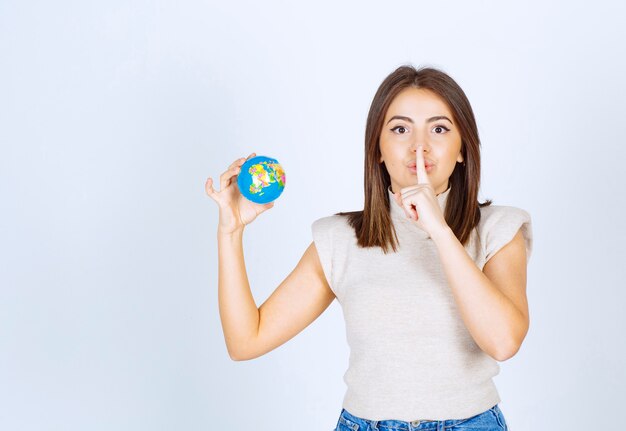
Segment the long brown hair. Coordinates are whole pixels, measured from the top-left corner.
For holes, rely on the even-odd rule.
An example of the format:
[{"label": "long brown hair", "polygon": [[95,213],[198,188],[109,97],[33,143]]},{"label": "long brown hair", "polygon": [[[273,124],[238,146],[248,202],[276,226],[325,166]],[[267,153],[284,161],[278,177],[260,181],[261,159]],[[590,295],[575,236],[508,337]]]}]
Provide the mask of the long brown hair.
[{"label": "long brown hair", "polygon": [[387,190],[391,183],[390,176],[384,163],[378,163],[381,156],[379,141],[385,115],[394,98],[404,89],[410,87],[429,90],[441,97],[451,111],[459,130],[462,140],[461,151],[465,164],[457,163],[449,179],[451,187],[447,200],[444,217],[447,223],[461,243],[465,246],[473,229],[480,221],[480,208],[492,204],[491,199],[481,204],[477,199],[480,182],[480,141],[473,111],[465,93],[455,81],[443,71],[430,67],[421,67],[417,69],[410,65],[402,65],[386,77],[377,90],[370,107],[367,119],[365,136],[364,209],[360,211],[335,213],[347,217],[349,224],[353,227],[360,247],[381,247],[385,255],[391,247],[395,253],[399,242],[391,220],[389,195]]}]

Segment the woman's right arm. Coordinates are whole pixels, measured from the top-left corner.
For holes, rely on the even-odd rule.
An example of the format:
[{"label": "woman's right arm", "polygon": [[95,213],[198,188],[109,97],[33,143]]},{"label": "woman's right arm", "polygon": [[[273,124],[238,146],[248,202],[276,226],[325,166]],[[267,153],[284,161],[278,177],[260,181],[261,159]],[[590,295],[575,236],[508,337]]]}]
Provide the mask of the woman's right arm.
[{"label": "woman's right arm", "polygon": [[308,326],[327,309],[335,297],[325,278],[314,243],[311,243],[294,269],[258,309],[252,295],[246,272],[243,255],[242,236],[238,235],[219,238],[219,283],[218,290],[220,314],[229,354],[233,360],[250,360],[266,354],[288,341]]},{"label": "woman's right arm", "polygon": [[211,177],[207,181],[205,187],[208,195],[216,201],[220,207],[220,221],[218,227],[218,298],[221,321],[229,356],[234,360],[248,360],[263,355],[284,343],[300,332],[321,314],[332,302],[335,297],[326,280],[314,243],[311,243],[295,268],[264,303],[258,309],[252,295],[246,271],[243,250],[243,235],[244,227],[255,219],[259,214],[272,207],[273,203],[262,205],[250,202],[241,195],[233,179],[246,159],[239,159],[232,164],[220,178],[221,192],[213,190]]},{"label": "woman's right arm", "polygon": [[229,355],[233,360],[238,360],[244,347],[250,344],[257,334],[259,322],[259,312],[251,292],[244,261],[242,240],[243,236],[243,229],[230,233],[218,232],[218,295],[219,311],[226,344]]}]

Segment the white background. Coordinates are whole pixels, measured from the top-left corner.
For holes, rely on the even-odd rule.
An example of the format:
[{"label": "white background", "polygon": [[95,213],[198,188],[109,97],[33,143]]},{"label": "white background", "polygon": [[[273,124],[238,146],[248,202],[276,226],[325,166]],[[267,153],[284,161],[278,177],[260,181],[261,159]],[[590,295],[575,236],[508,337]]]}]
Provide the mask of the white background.
[{"label": "white background", "polygon": [[482,145],[483,172],[479,199],[524,208],[533,218],[534,248],[527,277],[531,327],[519,353],[503,363],[495,380],[502,399],[501,406],[511,430],[586,430],[620,426],[626,397],[625,346],[624,191],[626,66],[624,52],[626,6],[621,1],[501,2],[345,2],[3,1],[0,11],[0,430],[332,430],[337,422],[345,389],[342,378],[349,360],[343,318],[337,302],[294,339],[255,361],[233,362],[227,355],[217,307],[217,205],[203,192],[206,178],[218,178],[231,162],[252,152],[277,158],[286,170],[287,188],[274,207],[245,229],[244,241],[246,265],[254,296],[259,306],[295,266],[311,240],[310,224],[317,218],[363,207],[363,140],[367,111],[379,83],[400,64],[430,65],[448,72],[464,89],[476,114]]}]

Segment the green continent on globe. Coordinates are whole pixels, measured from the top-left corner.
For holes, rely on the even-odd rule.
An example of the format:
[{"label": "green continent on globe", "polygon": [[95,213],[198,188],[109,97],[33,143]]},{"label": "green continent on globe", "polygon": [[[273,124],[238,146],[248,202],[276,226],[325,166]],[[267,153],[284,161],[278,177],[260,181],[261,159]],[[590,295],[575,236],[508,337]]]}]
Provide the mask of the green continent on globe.
[{"label": "green continent on globe", "polygon": [[277,183],[279,187],[284,187],[285,183],[285,174],[280,164],[268,162],[263,162],[250,166],[248,172],[251,176],[252,182],[249,189],[251,194],[257,194],[261,197],[264,193],[263,189],[273,184]]}]

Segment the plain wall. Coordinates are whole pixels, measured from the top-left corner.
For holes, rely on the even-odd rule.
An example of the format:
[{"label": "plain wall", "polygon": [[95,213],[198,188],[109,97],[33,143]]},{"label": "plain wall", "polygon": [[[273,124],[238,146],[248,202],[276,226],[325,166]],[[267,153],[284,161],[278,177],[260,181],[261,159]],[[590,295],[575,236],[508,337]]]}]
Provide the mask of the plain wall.
[{"label": "plain wall", "polygon": [[217,306],[217,206],[203,191],[207,177],[217,179],[233,160],[253,152],[277,158],[286,170],[287,185],[277,204],[244,230],[245,259],[253,294],[259,306],[292,270],[311,241],[310,225],[317,217],[362,208],[365,121],[373,95],[385,76],[402,64],[438,66],[458,81],[473,105],[482,142],[481,200],[523,208],[532,215],[534,240],[527,287],[532,325],[519,353],[501,365],[495,381],[502,398],[501,406],[511,430],[566,429],[603,429],[620,423],[626,387],[624,329],[625,230],[622,216],[626,205],[622,172],[626,155],[624,110],[626,65],[623,54],[625,5],[620,1],[500,2],[227,2],[121,1],[1,1],[0,14],[0,430],[331,430],[337,422],[345,389],[343,381],[349,354],[341,308],[336,301],[313,324],[279,348],[253,361],[233,362],[227,354]]}]

